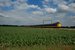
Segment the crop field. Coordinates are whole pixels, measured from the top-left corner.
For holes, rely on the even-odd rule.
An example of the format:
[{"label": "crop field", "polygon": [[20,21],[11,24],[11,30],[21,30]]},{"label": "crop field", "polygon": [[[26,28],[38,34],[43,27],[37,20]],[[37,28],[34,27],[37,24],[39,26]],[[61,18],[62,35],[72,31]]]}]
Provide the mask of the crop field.
[{"label": "crop field", "polygon": [[[6,48],[4,47],[8,48],[11,47],[9,48],[19,47],[16,49],[7,49],[9,50],[63,50],[61,49],[63,48],[61,47],[65,48],[66,46],[66,49],[63,49],[64,50],[75,50],[75,29],[72,29],[68,28],[70,29],[66,28],[37,28],[23,27],[16,27],[6,26],[8,27],[4,26],[5,27],[1,26],[0,27],[0,50],[3,48],[1,47]],[[53,48],[57,48],[55,49],[51,49],[54,47],[52,46],[57,46]],[[18,49],[18,48],[22,48],[23,49]],[[26,49],[29,48],[31,49]],[[3,50],[5,50],[4,48]],[[25,48],[26,47],[28,48]]]}]

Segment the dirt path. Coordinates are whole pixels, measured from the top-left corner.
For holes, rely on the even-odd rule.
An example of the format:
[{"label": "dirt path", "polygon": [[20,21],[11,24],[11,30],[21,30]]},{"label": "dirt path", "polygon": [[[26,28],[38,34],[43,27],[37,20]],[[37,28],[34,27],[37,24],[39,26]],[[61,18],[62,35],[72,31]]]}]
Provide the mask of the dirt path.
[{"label": "dirt path", "polygon": [[75,46],[67,46],[69,45],[65,46],[59,45],[61,46],[34,46],[28,47],[30,46],[26,47],[10,47],[4,48],[6,47],[0,48],[0,50],[75,50]]}]

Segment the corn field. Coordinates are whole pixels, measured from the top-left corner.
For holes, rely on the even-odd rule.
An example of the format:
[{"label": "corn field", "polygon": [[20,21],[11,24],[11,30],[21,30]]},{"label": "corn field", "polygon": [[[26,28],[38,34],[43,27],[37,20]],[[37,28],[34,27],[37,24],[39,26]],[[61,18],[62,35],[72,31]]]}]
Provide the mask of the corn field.
[{"label": "corn field", "polygon": [[4,47],[14,46],[12,47],[17,46],[27,46],[40,45],[47,45],[45,46],[50,45],[75,45],[75,30],[68,30],[67,28],[63,29],[65,28],[36,28],[22,27],[11,27],[7,26],[9,27],[4,27],[0,26],[0,46],[6,46]]}]

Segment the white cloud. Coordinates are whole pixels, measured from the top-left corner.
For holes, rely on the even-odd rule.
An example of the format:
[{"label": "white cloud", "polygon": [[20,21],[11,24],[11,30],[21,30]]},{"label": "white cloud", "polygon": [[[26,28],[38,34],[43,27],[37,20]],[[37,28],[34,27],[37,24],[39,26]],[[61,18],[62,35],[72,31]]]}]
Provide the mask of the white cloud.
[{"label": "white cloud", "polygon": [[4,4],[2,3],[0,3],[0,6],[4,6]]},{"label": "white cloud", "polygon": [[[0,17],[0,21],[3,21],[3,22],[8,24],[11,23],[11,24],[18,23],[18,24],[33,24],[33,23],[37,24],[38,23],[39,24],[41,22],[42,23],[42,20],[48,20],[51,19],[51,18],[54,19],[53,21],[60,20],[64,18],[65,18],[63,21],[65,20],[65,21],[68,21],[68,22],[63,22],[63,23],[68,23],[69,22],[69,20],[66,20],[65,15],[67,17],[66,14],[67,14],[67,11],[75,12],[75,3],[71,3],[71,4],[67,5],[67,2],[64,1],[64,0],[59,0],[59,1],[58,0],[44,0],[44,2],[45,4],[43,4],[44,8],[40,8],[39,6],[36,5],[29,5],[26,3],[26,0],[17,0],[17,1],[13,2],[10,1],[10,0],[2,0],[2,1],[0,1],[0,6],[13,6],[15,8],[12,11],[8,11],[8,12],[3,10],[0,10],[0,15],[2,16]],[[56,7],[56,8],[53,8],[49,6],[50,1],[53,1],[55,5],[56,4],[58,6],[58,8]],[[39,9],[34,11],[32,10],[29,12],[27,10],[30,10],[32,7],[33,9]],[[54,16],[58,16],[54,18]],[[1,24],[2,22],[0,22]],[[52,16],[50,17],[50,16]],[[48,5],[47,5],[48,4]],[[3,18],[2,17],[3,17]],[[73,18],[74,19],[74,18]],[[75,20],[74,20],[75,21]],[[70,22],[71,23],[71,22]],[[68,24],[67,25],[68,25]]]},{"label": "white cloud", "polygon": [[13,6],[16,10],[19,9],[24,9],[31,8],[35,8],[39,9],[41,8],[36,5],[29,5],[24,1],[26,0],[18,0],[14,2],[12,2],[9,0],[4,1],[4,0],[0,3],[0,6]]},{"label": "white cloud", "polygon": [[53,8],[45,8],[44,10],[49,13],[55,13],[57,10]]},{"label": "white cloud", "polygon": [[68,3],[63,0],[58,0],[60,1],[56,0],[54,0],[52,1],[56,4],[66,4]]},{"label": "white cloud", "polygon": [[34,5],[29,5],[30,8],[38,8],[38,6]]},{"label": "white cloud", "polygon": [[75,3],[71,3],[70,5],[69,3],[70,11],[75,12]]},{"label": "white cloud", "polygon": [[7,17],[9,16],[3,13],[0,13],[1,16],[3,17]]},{"label": "white cloud", "polygon": [[69,6],[73,8],[75,8],[75,3],[71,3]]},{"label": "white cloud", "polygon": [[[29,5],[26,2],[22,2],[23,1],[17,0],[16,2],[7,2],[7,1],[4,1],[0,3],[0,6],[6,6],[6,5],[8,6],[8,5],[14,6],[15,9],[12,10],[12,11],[9,11],[7,12],[7,11],[2,10],[0,12],[1,17],[0,18],[2,19],[0,21],[2,21],[2,22],[0,22],[1,23],[3,22],[4,23],[6,24],[7,23],[7,24],[15,24],[15,23],[17,24],[18,22],[19,24],[26,24],[26,23],[29,24],[33,22],[36,21],[36,18],[33,18],[37,16],[32,14],[32,13],[29,14],[29,13],[26,11],[27,9],[34,8],[34,9],[39,9],[39,10],[42,9],[36,5]],[[39,17],[39,13],[41,16],[44,13],[40,11],[36,11],[36,12],[31,11],[35,14],[38,14],[37,17]],[[5,5],[5,4],[7,4]],[[10,20],[9,20],[10,19]],[[10,22],[9,22],[10,21]]]},{"label": "white cloud", "polygon": [[70,16],[65,18],[67,19],[65,21],[64,19],[64,24],[67,26],[75,26],[75,16]]},{"label": "white cloud", "polygon": [[32,14],[37,15],[43,15],[43,12],[41,11],[33,11]]},{"label": "white cloud", "polygon": [[27,9],[31,8],[38,9],[42,9],[36,5],[29,5],[26,3],[22,3],[24,4],[16,5],[15,8],[20,10],[23,9]]},{"label": "white cloud", "polygon": [[17,11],[18,10],[27,9],[28,7],[29,6],[25,3],[19,5],[15,4],[14,7]]},{"label": "white cloud", "polygon": [[71,16],[70,18],[75,20],[75,16]]},{"label": "white cloud", "polygon": [[45,0],[47,2],[50,0]]},{"label": "white cloud", "polygon": [[69,7],[67,5],[61,4],[59,5],[58,5],[60,10],[64,11],[68,11],[69,9]]}]

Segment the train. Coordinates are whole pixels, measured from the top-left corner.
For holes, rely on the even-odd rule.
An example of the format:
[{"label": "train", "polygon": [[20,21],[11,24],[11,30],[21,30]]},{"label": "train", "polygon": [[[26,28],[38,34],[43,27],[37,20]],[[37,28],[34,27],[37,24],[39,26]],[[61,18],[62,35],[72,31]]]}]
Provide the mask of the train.
[{"label": "train", "polygon": [[42,27],[40,28],[47,27],[47,28],[54,27],[55,28],[62,27],[62,24],[59,22],[54,22],[56,23],[48,24],[44,24],[34,25],[30,25],[27,27]]}]

